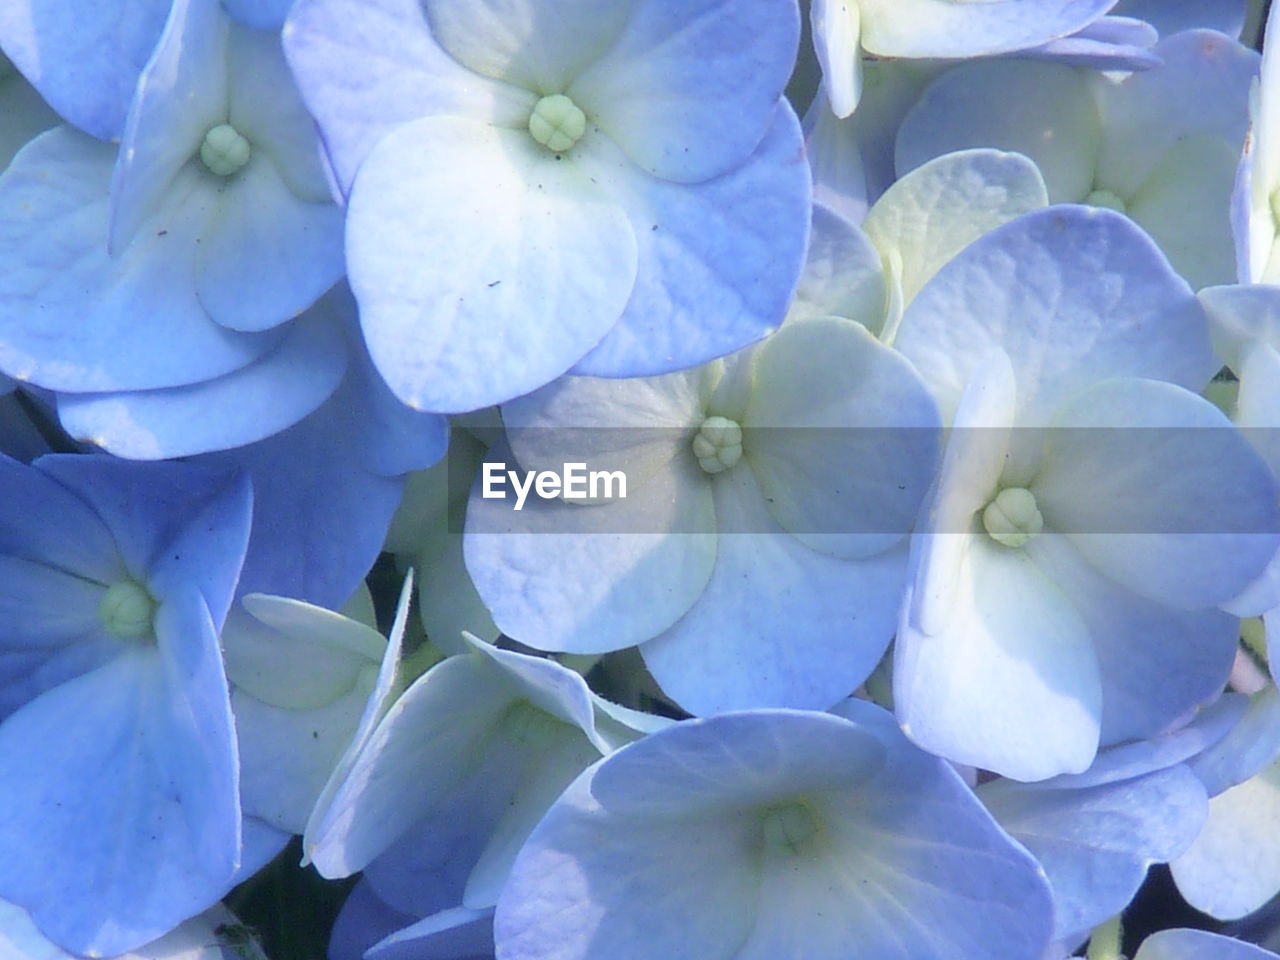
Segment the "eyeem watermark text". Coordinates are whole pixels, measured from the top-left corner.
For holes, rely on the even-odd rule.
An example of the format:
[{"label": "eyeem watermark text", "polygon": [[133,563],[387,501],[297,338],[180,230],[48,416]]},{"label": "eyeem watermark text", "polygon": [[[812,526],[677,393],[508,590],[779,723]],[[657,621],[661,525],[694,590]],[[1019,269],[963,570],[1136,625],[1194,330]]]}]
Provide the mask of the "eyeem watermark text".
[{"label": "eyeem watermark text", "polygon": [[528,471],[510,470],[505,462],[484,462],[482,470],[482,485],[481,494],[484,499],[506,499],[508,485],[515,495],[515,511],[522,510],[531,491],[543,500],[560,499],[568,501],[595,501],[625,499],[627,495],[627,479],[624,471],[589,471],[583,462],[565,463],[561,471],[548,470]]}]

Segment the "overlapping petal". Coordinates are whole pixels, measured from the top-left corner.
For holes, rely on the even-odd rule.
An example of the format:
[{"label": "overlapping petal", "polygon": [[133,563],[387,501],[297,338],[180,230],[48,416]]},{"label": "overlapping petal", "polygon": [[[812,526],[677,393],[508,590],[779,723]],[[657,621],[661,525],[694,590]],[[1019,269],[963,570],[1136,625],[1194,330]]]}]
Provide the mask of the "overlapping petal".
[{"label": "overlapping petal", "polygon": [[[140,230],[139,237],[116,257],[107,254],[108,183],[114,155],[112,149],[64,126],[40,136],[19,154],[0,182],[0,249],[9,265],[0,279],[0,365],[13,376],[53,389],[79,391],[155,389],[203,381],[239,369],[261,355],[276,342],[276,336],[233,333],[210,322],[191,281],[192,259],[206,221],[201,173],[188,165],[179,173],[158,212]],[[160,339],[166,349],[154,349]]]},{"label": "overlapping petal", "polygon": [[638,250],[635,284],[625,309],[608,335],[572,368],[577,375],[642,377],[694,366],[756,342],[782,322],[802,267],[808,238],[811,185],[798,121],[789,106],[779,103],[762,142],[746,161],[723,175],[698,184],[681,185],[650,177],[616,153],[582,158],[611,187],[613,197],[629,217]]},{"label": "overlapping petal", "polygon": [[[397,396],[415,408],[452,412],[475,409],[525,393],[561,375],[598,342],[622,313],[636,275],[636,244],[632,226],[603,189],[575,162],[561,163],[526,134],[466,120],[428,117],[402,126],[381,141],[362,166],[348,207],[347,248],[352,287],[361,305],[361,320],[374,362]],[[485,230],[457,229],[467,223],[485,223]],[[433,155],[433,165],[423,166],[421,156]]]},{"label": "overlapping petal", "polygon": [[[793,66],[800,30],[798,7],[782,0],[644,0],[630,4],[630,17],[605,54],[573,80],[566,92],[640,168],[665,182],[700,183],[736,168],[754,151],[777,121],[778,103]],[[596,19],[591,28],[608,35],[609,22]],[[550,5],[534,0],[522,5],[540,9]],[[592,6],[617,7],[597,0]]]},{"label": "overlapping petal", "polygon": [[[0,890],[4,897],[28,908],[47,936],[78,953],[116,954],[148,942],[219,899],[231,885],[241,843],[234,732],[214,626],[200,594],[190,589],[161,605],[157,615],[158,647],[135,649],[97,670],[60,685],[13,714],[0,727],[6,817],[0,827]],[[92,777],[95,789],[84,789],[85,776]],[[49,744],[59,745],[51,758]]]}]

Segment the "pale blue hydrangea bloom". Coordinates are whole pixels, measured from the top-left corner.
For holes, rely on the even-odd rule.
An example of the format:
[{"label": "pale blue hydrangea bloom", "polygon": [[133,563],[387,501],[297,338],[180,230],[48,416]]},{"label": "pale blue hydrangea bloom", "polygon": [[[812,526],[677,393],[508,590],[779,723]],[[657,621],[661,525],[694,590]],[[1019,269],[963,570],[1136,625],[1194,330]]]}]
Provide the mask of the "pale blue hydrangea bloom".
[{"label": "pale blue hydrangea bloom", "polygon": [[938,155],[961,148],[985,146],[1023,152],[1039,164],[1052,202],[1086,202],[1126,212],[1158,241],[1175,267],[1195,287],[1228,282],[1236,275],[1231,256],[1229,207],[1233,181],[1248,121],[1248,90],[1258,70],[1258,55],[1222,34],[1198,29],[1165,39],[1155,49],[1163,65],[1119,79],[1059,64],[1004,60],[962,64],[935,80],[906,117],[897,135],[896,164],[901,174]]},{"label": "pale blue hydrangea bloom", "polygon": [[1217,695],[1227,678],[1236,646],[1236,620],[1215,609],[1255,579],[1275,551],[1280,522],[1276,485],[1266,465],[1217,409],[1197,395],[1217,368],[1200,305],[1150,240],[1127,219],[1097,208],[1064,206],[1031,213],[984,236],[939,271],[906,311],[896,343],[934,391],[952,434],[935,491],[913,546],[911,582],[897,637],[894,682],[896,710],[913,740],[944,756],[1027,781],[1084,771],[1100,745],[1159,734]]},{"label": "pale blue hydrangea bloom", "polygon": [[418,919],[461,904],[476,909],[493,906],[518,848],[558,793],[594,760],[663,722],[601,703],[579,675],[551,661],[499,649],[472,638],[468,653],[445,659],[421,675],[383,709],[365,733],[359,734],[330,778],[307,824],[303,844],[308,858],[325,877],[344,877],[361,870],[378,898],[397,911]]},{"label": "pale blue hydrangea bloom", "polygon": [[1025,50],[1071,34],[1089,25],[1113,7],[1115,0],[997,0],[981,3],[955,3],[948,0],[813,0],[811,12],[815,49],[823,69],[824,86],[836,117],[849,117],[859,102],[862,84],[863,52],[887,58],[958,58],[977,57]]},{"label": "pale blue hydrangea bloom", "polygon": [[890,960],[1038,960],[1048,943],[1053,919],[1047,884],[1028,852],[1002,832],[950,766],[907,743],[888,713],[863,701],[848,701],[834,715],[781,710],[759,710],[679,723],[616,752],[589,769],[557,800],[520,852],[496,909],[495,940],[503,960],[540,960],[607,955],[615,960],[657,960],[674,956],[761,960],[792,956],[823,960],[863,956]]},{"label": "pale blue hydrangea bloom", "polygon": [[402,594],[388,642],[373,627],[373,606],[364,587],[345,608],[357,619],[287,598],[251,593],[228,618],[221,637],[240,747],[242,808],[247,816],[256,816],[279,831],[301,835],[318,798],[351,744],[365,737],[385,711],[396,676],[411,591],[408,581]]},{"label": "pale blue hydrangea bloom", "polygon": [[348,198],[347,246],[350,275],[373,360],[396,394],[414,407],[452,412],[474,409],[527,393],[569,370],[599,376],[649,375],[689,367],[757,341],[781,321],[802,262],[808,225],[809,183],[797,120],[780,95],[794,60],[799,24],[793,0],[571,0],[426,0],[304,0],[294,7],[285,30],[287,50],[307,102],[317,116],[338,181]]},{"label": "pale blue hydrangea bloom", "polygon": [[[26,147],[0,180],[0,249],[8,266],[0,283],[0,365],[13,376],[67,396],[67,429],[130,457],[166,457],[252,442],[293,423],[320,405],[337,387],[348,359],[343,330],[323,311],[286,326],[342,275],[342,214],[331,198],[313,126],[293,88],[277,36],[232,24],[215,0],[178,0],[138,85],[118,151],[66,126],[46,133]],[[208,417],[209,407],[228,407],[227,415]]]},{"label": "pale blue hydrangea bloom", "polygon": [[788,318],[835,315],[858,321],[886,343],[892,344],[903,311],[932,275],[963,248],[991,229],[1048,203],[1046,187],[1036,166],[1023,155],[986,149],[967,150],[941,156],[908,173],[888,189],[863,217],[851,218],[846,204],[824,188],[846,157],[838,150],[829,152],[830,143],[810,147],[810,159],[815,168],[815,200],[809,252]]},{"label": "pale blue hydrangea bloom", "polygon": [[0,525],[4,630],[0,634],[0,789],[6,812],[0,823],[0,896],[27,909],[46,936],[73,952],[113,955],[149,942],[216,901],[234,884],[241,861],[241,816],[237,792],[238,758],[218,635],[235,589],[249,533],[251,491],[244,478],[181,464],[131,464],[103,457],[63,455],[43,457],[31,467],[0,459],[7,509]]},{"label": "pale blue hydrangea bloom", "polygon": [[464,542],[466,564],[496,623],[507,635],[539,649],[592,654],[637,645],[650,671],[670,698],[697,715],[760,705],[825,709],[852,693],[878,663],[892,636],[903,585],[906,537],[935,470],[938,412],[911,367],[852,320],[828,317],[792,321],[758,348],[686,373],[625,381],[570,377],[503,407],[514,459],[524,469],[560,469],[565,462],[583,461],[589,470],[619,470],[627,476],[627,497],[595,505],[531,498],[516,511],[516,498],[485,499],[481,481],[473,489]]}]

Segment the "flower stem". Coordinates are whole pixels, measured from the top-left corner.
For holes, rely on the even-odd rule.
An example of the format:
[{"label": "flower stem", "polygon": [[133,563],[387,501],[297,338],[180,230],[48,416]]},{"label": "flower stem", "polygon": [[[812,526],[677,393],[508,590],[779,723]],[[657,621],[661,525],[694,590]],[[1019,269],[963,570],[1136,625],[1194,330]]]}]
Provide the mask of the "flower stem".
[{"label": "flower stem", "polygon": [[1093,929],[1089,941],[1087,953],[1087,960],[1123,960],[1122,947],[1122,940],[1123,932],[1120,914],[1114,917]]}]

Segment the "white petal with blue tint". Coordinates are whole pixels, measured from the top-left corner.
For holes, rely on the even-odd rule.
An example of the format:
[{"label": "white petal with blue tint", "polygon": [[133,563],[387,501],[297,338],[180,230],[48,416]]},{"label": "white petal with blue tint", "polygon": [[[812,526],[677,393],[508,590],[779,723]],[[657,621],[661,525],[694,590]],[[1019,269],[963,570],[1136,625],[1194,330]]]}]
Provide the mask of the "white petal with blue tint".
[{"label": "white petal with blue tint", "polygon": [[1263,461],[1214,405],[1172,384],[1125,378],[1101,382],[1067,399],[1057,413],[1041,472],[1032,486],[1047,523],[1069,536],[1085,557],[1113,581],[1174,609],[1197,609],[1231,599],[1260,574],[1276,550],[1280,522],[1275,481]]},{"label": "white petal with blue tint", "polygon": [[342,333],[316,317],[299,319],[286,329],[279,345],[243,368],[201,383],[158,390],[117,393],[63,394],[58,397],[58,418],[68,434],[122,457],[149,460],[185,456],[238,447],[278,433],[314,411],[336,390],[347,368],[347,343]]},{"label": "white petal with blue tint", "polygon": [[1109,0],[1025,0],[1018,2],[955,3],[950,0],[859,0],[864,11],[863,45],[869,52],[883,56],[916,57],[968,57],[1020,50],[1075,32],[1106,12],[1114,4]]},{"label": "white petal with blue tint", "polygon": [[1167,380],[1196,391],[1203,387],[1218,367],[1210,349],[1205,317],[1185,283],[1172,270],[1154,243],[1127,219],[1107,210],[1057,205],[1022,216],[975,241],[934,276],[907,310],[895,345],[915,366],[935,394],[946,419],[974,368],[997,346],[1010,357],[1018,385],[1018,421],[1023,426],[1043,424],[1061,399],[1075,390],[1109,377],[1128,376]]},{"label": "white petal with blue tint", "polygon": [[691,456],[682,456],[628,494],[626,499],[597,505],[531,499],[516,513],[513,494],[503,500],[482,498],[478,483],[469,502],[464,549],[467,568],[499,627],[538,649],[588,653],[624,648],[654,637],[684,614],[706,587],[716,556],[715,517],[708,479]]},{"label": "white petal with blue tint", "polygon": [[[374,362],[395,393],[412,407],[449,412],[475,409],[525,393],[562,374],[598,342],[621,315],[635,277],[635,241],[632,228],[607,191],[594,183],[573,157],[563,163],[524,133],[451,118],[425,118],[403,126],[383,140],[362,166],[348,210],[347,245],[352,287],[361,306],[361,320]],[[479,221],[488,225],[483,232],[464,227]],[[437,158],[429,168],[421,164],[424,154]]]},{"label": "white petal with blue tint", "polygon": [[189,164],[178,173],[162,204],[118,258],[107,255],[108,183],[113,157],[112,149],[65,127],[45,133],[22,151],[5,173],[0,198],[0,248],[9,266],[0,280],[0,365],[12,375],[53,389],[77,391],[153,389],[202,381],[241,368],[272,347],[277,338],[232,333],[211,322],[196,296],[191,274],[196,243],[207,222],[207,195],[201,174]]},{"label": "white petal with blue tint", "polygon": [[[958,150],[984,147],[1019,152],[1031,158],[1042,172],[1051,202],[1079,202],[1091,191],[1095,175],[1095,162],[1102,138],[1102,122],[1085,74],[1068,66],[1010,59],[966,63],[951,69],[928,87],[902,123],[896,142],[896,166],[902,175],[936,157]],[[1009,90],[1019,91],[1011,98]]]},{"label": "white petal with blue tint", "polygon": [[[343,192],[349,192],[358,166],[380,140],[398,126],[423,116],[466,116],[508,127],[522,128],[538,96],[528,90],[483,78],[462,66],[443,49],[427,27],[421,0],[296,0],[284,29],[285,50],[308,107],[321,124],[327,154]],[[363,29],[351,30],[351,24],[359,23]]]}]

